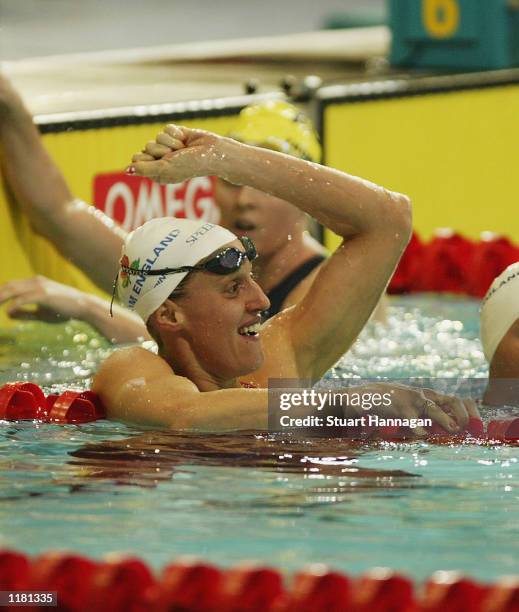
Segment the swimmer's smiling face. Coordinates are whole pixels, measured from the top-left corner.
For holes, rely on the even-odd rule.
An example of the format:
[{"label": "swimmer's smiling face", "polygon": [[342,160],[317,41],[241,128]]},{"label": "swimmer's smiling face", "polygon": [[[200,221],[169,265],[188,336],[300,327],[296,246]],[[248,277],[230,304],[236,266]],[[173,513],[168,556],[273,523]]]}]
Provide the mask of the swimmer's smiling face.
[{"label": "swimmer's smiling face", "polygon": [[[227,380],[247,374],[259,368],[264,360],[260,339],[259,326],[261,319],[261,312],[269,307],[269,301],[252,276],[252,264],[245,258],[240,268],[229,275],[219,275],[203,271],[195,271],[190,277],[184,294],[175,303],[177,310],[176,316],[180,326],[177,333],[189,346],[198,363],[204,371],[217,378]],[[227,244],[224,248],[235,247],[243,252],[243,246],[239,240]]]}]

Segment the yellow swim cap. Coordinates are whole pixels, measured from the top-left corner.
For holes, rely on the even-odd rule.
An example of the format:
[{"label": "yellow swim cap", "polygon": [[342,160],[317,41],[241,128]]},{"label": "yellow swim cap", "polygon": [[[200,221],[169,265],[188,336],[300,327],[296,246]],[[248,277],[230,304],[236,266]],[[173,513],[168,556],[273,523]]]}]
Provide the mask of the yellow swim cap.
[{"label": "yellow swim cap", "polygon": [[234,129],[229,133],[229,137],[244,143],[271,149],[300,158],[315,162],[321,162],[321,147],[316,133],[310,120],[296,107],[284,101],[278,100],[270,100],[247,106],[241,111]]}]

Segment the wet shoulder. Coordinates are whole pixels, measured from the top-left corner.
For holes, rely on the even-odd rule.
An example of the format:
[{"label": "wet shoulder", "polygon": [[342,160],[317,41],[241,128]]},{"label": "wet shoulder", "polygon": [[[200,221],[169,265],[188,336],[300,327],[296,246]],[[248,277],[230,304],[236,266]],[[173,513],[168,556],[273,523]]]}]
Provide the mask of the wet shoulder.
[{"label": "wet shoulder", "polygon": [[158,376],[172,373],[170,368],[166,362],[160,357],[145,349],[140,347],[129,347],[114,351],[103,363],[99,369],[94,379],[93,385],[93,389],[98,391],[102,388],[110,387],[121,384],[137,375],[149,377],[150,376]]},{"label": "wet shoulder", "polygon": [[140,364],[163,364],[169,368],[163,359],[149,350],[146,349],[139,346],[134,346],[116,350],[110,355],[102,366],[106,365],[110,367],[125,367],[136,366]]}]

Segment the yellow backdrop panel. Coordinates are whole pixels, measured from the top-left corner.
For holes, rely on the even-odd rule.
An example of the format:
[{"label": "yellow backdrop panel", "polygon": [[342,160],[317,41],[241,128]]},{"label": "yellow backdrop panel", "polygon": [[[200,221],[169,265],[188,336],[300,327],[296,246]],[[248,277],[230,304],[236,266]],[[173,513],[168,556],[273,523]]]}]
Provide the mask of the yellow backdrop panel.
[{"label": "yellow backdrop panel", "polygon": [[[43,136],[44,143],[64,175],[73,193],[87,202],[91,202],[93,178],[96,174],[120,171],[127,166],[133,153],[141,149],[147,141],[154,138],[164,122],[158,123],[52,133]],[[5,184],[0,183],[0,283],[17,278],[28,278],[35,274],[43,274],[55,280],[66,283],[97,294],[104,295],[78,269],[63,259],[47,241],[36,236],[29,226],[27,218],[21,213],[16,203],[9,198]],[[235,116],[178,121],[183,125],[199,127],[220,133],[230,132]],[[4,310],[0,308],[0,326],[9,322]]]},{"label": "yellow backdrop panel", "polygon": [[[519,86],[501,87],[371,101],[362,103],[332,103],[326,106],[324,117],[324,145],[327,164],[374,181],[389,188],[409,195],[413,200],[415,229],[421,237],[429,238],[437,227],[451,227],[469,237],[477,238],[485,230],[503,233],[519,244],[519,200],[516,182],[518,164],[519,122],[517,118],[519,105]],[[338,242],[330,232],[325,240],[332,249]]]}]

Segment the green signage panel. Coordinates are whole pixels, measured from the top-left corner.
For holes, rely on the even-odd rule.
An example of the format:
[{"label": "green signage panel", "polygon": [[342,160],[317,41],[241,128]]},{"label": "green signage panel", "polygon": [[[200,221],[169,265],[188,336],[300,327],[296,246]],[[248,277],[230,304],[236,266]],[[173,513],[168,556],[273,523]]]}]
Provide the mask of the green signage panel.
[{"label": "green signage panel", "polygon": [[393,38],[391,54],[391,60],[394,65],[477,69],[510,67],[519,64],[519,3],[514,0],[389,0],[390,22]]}]

